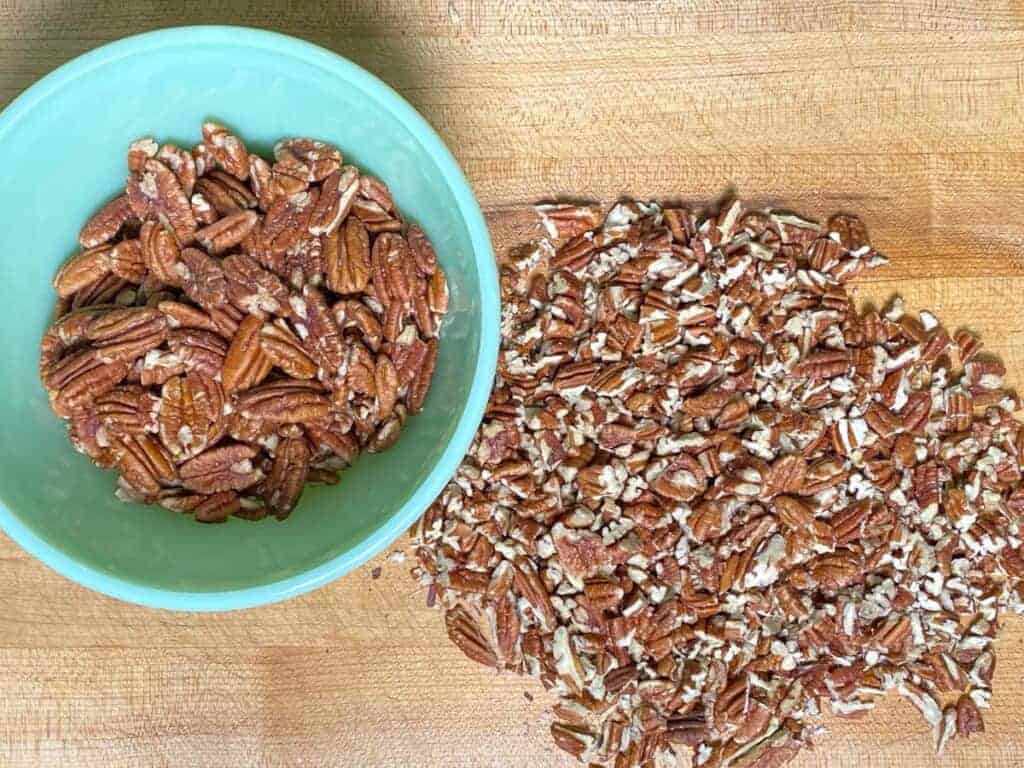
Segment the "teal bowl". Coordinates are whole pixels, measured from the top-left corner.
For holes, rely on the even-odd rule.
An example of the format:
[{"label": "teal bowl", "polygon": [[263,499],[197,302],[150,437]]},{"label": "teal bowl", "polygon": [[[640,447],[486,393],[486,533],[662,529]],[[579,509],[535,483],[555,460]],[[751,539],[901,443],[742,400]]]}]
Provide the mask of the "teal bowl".
[{"label": "teal bowl", "polygon": [[[0,378],[0,527],[26,550],[63,575],[87,587],[130,602],[177,610],[226,610],[268,603],[309,591],[347,573],[394,542],[422,514],[456,470],[483,415],[495,371],[499,334],[499,296],[495,262],[482,213],[456,161],[424,119],[388,86],[344,58],[300,40],[262,31],[225,26],[168,29],[121,40],[74,59],[30,88],[0,114],[0,211],[0,326],[4,327]],[[351,162],[388,182],[399,207],[431,237],[450,283],[451,298],[433,384],[423,412],[409,420],[397,445],[382,454],[361,456],[334,487],[308,487],[295,513],[286,522],[233,520],[218,526],[196,524],[190,517],[152,507],[124,504],[114,498],[115,473],[98,469],[71,448],[62,423],[51,414],[37,375],[38,346],[55,298],[50,278],[75,248],[77,231],[87,216],[124,186],[126,144],[142,135],[192,145],[205,118],[233,125],[252,147],[265,152],[281,136],[308,136],[334,142]]]}]

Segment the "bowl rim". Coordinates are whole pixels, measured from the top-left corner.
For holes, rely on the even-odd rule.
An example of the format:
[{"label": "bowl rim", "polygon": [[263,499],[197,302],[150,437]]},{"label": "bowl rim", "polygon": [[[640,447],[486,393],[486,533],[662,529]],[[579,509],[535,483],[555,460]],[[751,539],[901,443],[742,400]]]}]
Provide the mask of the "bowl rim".
[{"label": "bowl rim", "polygon": [[430,505],[457,470],[482,419],[489,398],[498,356],[500,304],[496,261],[482,211],[462,171],[451,152],[427,121],[389,85],[345,57],[302,39],[255,28],[224,25],[199,25],[168,28],[122,38],[71,59],[26,89],[0,113],[0,141],[38,104],[94,69],[153,48],[223,42],[273,51],[318,67],[343,79],[373,98],[407,128],[432,159],[451,190],[468,231],[478,269],[483,313],[481,336],[473,382],[452,439],[424,481],[396,512],[355,547],[309,570],[272,583],[235,590],[208,592],[176,591],[145,586],[101,572],[72,557],[39,536],[12,511],[0,502],[0,528],[23,549],[63,576],[86,587],[124,601],[155,608],[185,611],[220,611],[247,608],[277,602],[313,590],[347,574],[395,542]]}]

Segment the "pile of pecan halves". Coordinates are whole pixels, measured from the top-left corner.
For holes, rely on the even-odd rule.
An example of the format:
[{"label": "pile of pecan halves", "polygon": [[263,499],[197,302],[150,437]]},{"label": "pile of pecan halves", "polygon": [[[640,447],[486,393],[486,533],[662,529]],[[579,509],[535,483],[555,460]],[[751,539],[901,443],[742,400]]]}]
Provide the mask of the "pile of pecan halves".
[{"label": "pile of pecan halves", "polygon": [[407,417],[422,409],[437,359],[439,324],[448,307],[448,287],[431,245],[419,227],[405,224],[384,183],[345,164],[337,148],[309,139],[283,140],[274,147],[274,163],[248,151],[243,142],[220,124],[204,123],[202,142],[189,151],[143,138],[129,146],[127,189],[90,219],[79,234],[82,251],[67,261],[53,280],[59,296],[54,321],[41,342],[40,373],[54,413],[66,420],[72,445],[100,466],[117,469],[119,496],[193,514],[201,522],[289,515],[307,482],[337,482],[337,472],[363,450],[380,451],[394,444]]},{"label": "pile of pecan halves", "polygon": [[913,703],[933,729],[937,748],[983,729],[995,660],[992,645],[1003,608],[1021,608],[1024,431],[1012,415],[1020,403],[1003,385],[1004,369],[967,330],[950,333],[931,313],[910,314],[898,298],[883,310],[856,311],[844,284],[882,262],[859,219],[839,214],[823,225],[780,211],[752,210],[735,201],[713,214],[639,203],[618,204],[604,217],[597,208],[557,205],[539,209],[550,235],[509,255],[502,267],[503,335],[497,382],[483,423],[460,470],[416,531],[417,575],[444,610],[448,636],[471,658],[490,667],[532,675],[558,695],[551,732],[558,746],[591,766],[672,766],[687,755],[706,768],[775,768],[789,761],[816,732],[822,712],[859,716],[892,689]]}]

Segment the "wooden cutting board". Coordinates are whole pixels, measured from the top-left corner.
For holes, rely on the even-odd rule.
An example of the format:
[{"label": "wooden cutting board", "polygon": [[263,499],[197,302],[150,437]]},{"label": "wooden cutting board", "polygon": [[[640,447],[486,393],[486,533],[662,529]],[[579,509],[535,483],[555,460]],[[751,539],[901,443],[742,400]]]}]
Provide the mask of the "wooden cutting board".
[{"label": "wooden cutting board", "polygon": [[[423,112],[453,148],[486,210],[498,252],[533,233],[524,205],[560,194],[608,201],[622,195],[702,201],[732,190],[756,202],[774,201],[820,216],[841,208],[861,215],[893,265],[863,281],[861,295],[876,302],[899,290],[913,306],[931,308],[951,327],[969,325],[1007,362],[1010,382],[1024,381],[1024,4],[1010,0],[890,0],[647,2],[446,0],[337,0],[284,11],[270,2],[38,2],[0,0],[0,106],[64,60],[111,39],[157,27],[191,23],[236,23],[277,29],[331,47],[384,78]],[[549,743],[544,695],[530,680],[497,676],[472,664],[448,644],[440,622],[402,565],[382,557],[334,585],[281,605],[226,615],[180,615],[131,607],[86,591],[58,577],[0,536],[0,766],[351,766],[365,768],[517,768],[573,765]],[[922,768],[932,765],[1017,768],[1024,762],[1024,622],[1008,619],[1000,643],[993,701],[985,735],[954,745],[938,763],[923,723],[909,705],[893,701],[859,722],[827,720],[818,748],[799,756],[794,768]]]}]

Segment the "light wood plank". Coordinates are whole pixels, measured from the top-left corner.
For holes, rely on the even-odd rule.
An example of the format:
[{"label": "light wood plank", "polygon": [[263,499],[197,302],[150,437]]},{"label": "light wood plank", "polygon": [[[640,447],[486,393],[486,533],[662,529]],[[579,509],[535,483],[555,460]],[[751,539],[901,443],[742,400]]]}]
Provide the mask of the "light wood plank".
[{"label": "light wood plank", "polygon": [[[1010,382],[1024,382],[1024,148],[1024,6],[1015,0],[828,0],[819,4],[798,0],[549,0],[340,0],[327,4],[114,2],[0,2],[0,105],[68,58],[123,35],[176,24],[233,23],[273,28],[333,48],[386,79],[420,109],[451,146],[480,197],[498,252],[538,234],[528,204],[564,195],[607,201],[626,195],[701,204],[729,192],[823,217],[838,209],[859,213],[893,263],[862,280],[857,296],[876,303],[899,291],[911,307],[933,309],[950,328],[969,326],[1008,364]],[[0,537],[0,766],[333,766],[463,768],[573,765],[550,745],[544,693],[531,680],[497,676],[472,664],[447,643],[439,617],[401,565],[382,557],[338,583],[284,604],[229,614],[184,616],[123,605],[65,581]],[[1024,748],[1024,621],[1009,618],[1002,639],[987,733],[934,759],[927,730],[909,706],[892,700],[862,721],[825,718],[826,734],[793,764],[798,768],[923,768],[937,765],[1018,768]]]}]

